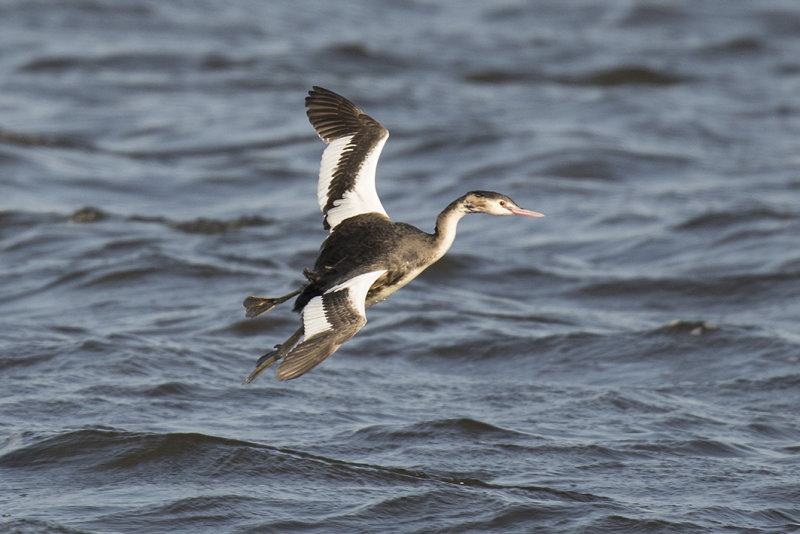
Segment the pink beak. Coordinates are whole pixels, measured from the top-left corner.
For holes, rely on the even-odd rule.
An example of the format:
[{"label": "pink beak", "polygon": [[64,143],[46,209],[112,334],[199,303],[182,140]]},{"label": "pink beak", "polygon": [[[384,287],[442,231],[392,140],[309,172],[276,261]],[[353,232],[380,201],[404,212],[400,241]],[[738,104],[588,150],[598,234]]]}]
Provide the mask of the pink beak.
[{"label": "pink beak", "polygon": [[538,212],[517,207],[509,207],[511,212],[516,215],[522,215],[532,217],[544,217],[544,214]]}]

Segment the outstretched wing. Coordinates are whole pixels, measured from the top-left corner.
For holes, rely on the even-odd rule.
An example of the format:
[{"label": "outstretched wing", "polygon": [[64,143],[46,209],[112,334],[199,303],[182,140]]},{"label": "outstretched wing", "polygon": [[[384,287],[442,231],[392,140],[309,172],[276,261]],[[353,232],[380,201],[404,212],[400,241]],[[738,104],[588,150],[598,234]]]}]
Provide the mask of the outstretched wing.
[{"label": "outstretched wing", "polygon": [[363,213],[376,212],[386,215],[375,188],[375,173],[378,160],[389,133],[382,125],[364,113],[347,99],[329,90],[314,86],[306,99],[307,115],[320,138],[328,145],[323,153],[320,169],[317,194],[320,207],[324,215],[324,228],[332,230],[343,220]]},{"label": "outstretched wing", "polygon": [[351,338],[366,324],[365,307],[366,296],[371,286],[387,270],[378,270],[356,276],[328,290],[323,294],[311,299],[302,310],[304,337],[279,364],[276,377],[280,380],[287,380],[298,377],[310,370],[336,351],[340,345]]}]

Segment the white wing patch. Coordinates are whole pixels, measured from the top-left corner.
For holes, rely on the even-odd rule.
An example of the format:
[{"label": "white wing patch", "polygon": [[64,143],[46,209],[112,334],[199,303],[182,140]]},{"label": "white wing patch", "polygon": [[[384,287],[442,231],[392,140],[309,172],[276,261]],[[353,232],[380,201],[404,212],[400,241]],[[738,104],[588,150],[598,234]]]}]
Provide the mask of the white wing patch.
[{"label": "white wing patch", "polygon": [[348,295],[353,309],[363,316],[365,315],[365,301],[369,290],[376,280],[387,271],[384,269],[365,273],[354,277],[343,283],[333,287],[326,292],[326,294],[342,290],[343,289],[348,289]]},{"label": "white wing patch", "polygon": [[317,194],[320,209],[323,211],[328,201],[328,194],[335,170],[345,149],[350,143],[354,136],[351,135],[334,140],[327,145],[323,153],[320,166]]},{"label": "white wing patch", "polygon": [[366,296],[374,283],[387,270],[379,270],[358,275],[310,300],[302,312],[304,336],[302,340],[291,349],[279,366],[276,376],[279,380],[288,380],[304,374],[334,353],[340,345],[350,339],[366,324],[365,309]]},{"label": "white wing patch", "polygon": [[[319,334],[331,332],[334,328],[334,324],[340,324],[343,320],[337,320],[337,315],[347,319],[355,313],[365,322],[365,300],[371,286],[387,270],[378,270],[359,275],[329,289],[325,293],[310,300],[303,309],[302,314],[304,329],[304,335],[303,340],[307,340]],[[326,305],[331,299],[325,299],[326,296],[341,291],[347,291],[347,306],[342,308]]]},{"label": "white wing patch", "polygon": [[[333,203],[334,207],[329,209],[326,215],[326,219],[331,231],[342,221],[350,217],[365,213],[375,212],[380,213],[388,217],[377,194],[375,187],[375,177],[377,165],[383,147],[388,137],[388,133],[379,140],[362,161],[355,177],[355,184],[353,188],[345,191],[341,198],[334,199]],[[353,146],[351,142],[354,136],[347,136],[335,140],[328,144],[323,154],[320,167],[317,195],[320,209],[324,210],[329,200],[329,189],[335,173],[345,151],[351,150]]]},{"label": "white wing patch", "polygon": [[317,296],[310,300],[303,309],[302,314],[302,318],[304,330],[304,340],[317,334],[331,330],[332,326],[328,321],[325,315],[325,310],[323,304],[323,296]]}]

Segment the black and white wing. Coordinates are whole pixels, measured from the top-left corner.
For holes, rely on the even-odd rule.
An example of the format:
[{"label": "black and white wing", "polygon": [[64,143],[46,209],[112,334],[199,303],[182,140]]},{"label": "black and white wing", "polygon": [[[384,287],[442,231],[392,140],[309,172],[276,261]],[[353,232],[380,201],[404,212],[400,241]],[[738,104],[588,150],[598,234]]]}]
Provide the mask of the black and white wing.
[{"label": "black and white wing", "polygon": [[387,270],[377,270],[356,276],[328,290],[324,293],[311,299],[302,310],[303,338],[286,356],[278,367],[276,378],[280,380],[289,380],[300,376],[310,370],[336,351],[340,345],[351,338],[366,324],[365,307],[366,296],[373,283]]},{"label": "black and white wing", "polygon": [[340,222],[350,217],[364,213],[375,212],[386,215],[375,188],[375,173],[379,156],[389,134],[388,130],[342,96],[320,87],[314,86],[306,100],[308,118],[322,140],[328,144],[322,156],[317,192],[319,204],[324,216],[324,229],[333,230]]}]

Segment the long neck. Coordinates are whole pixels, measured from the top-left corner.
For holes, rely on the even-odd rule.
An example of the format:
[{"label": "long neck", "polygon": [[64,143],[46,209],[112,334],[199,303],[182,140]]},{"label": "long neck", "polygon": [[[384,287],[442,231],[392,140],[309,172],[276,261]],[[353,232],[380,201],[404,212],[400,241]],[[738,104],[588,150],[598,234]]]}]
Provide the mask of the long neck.
[{"label": "long neck", "polygon": [[456,234],[457,224],[462,217],[467,214],[463,204],[464,197],[460,197],[448,205],[438,216],[436,222],[435,231],[433,235],[434,241],[435,258],[437,259],[443,256],[450,248],[455,238]]}]

